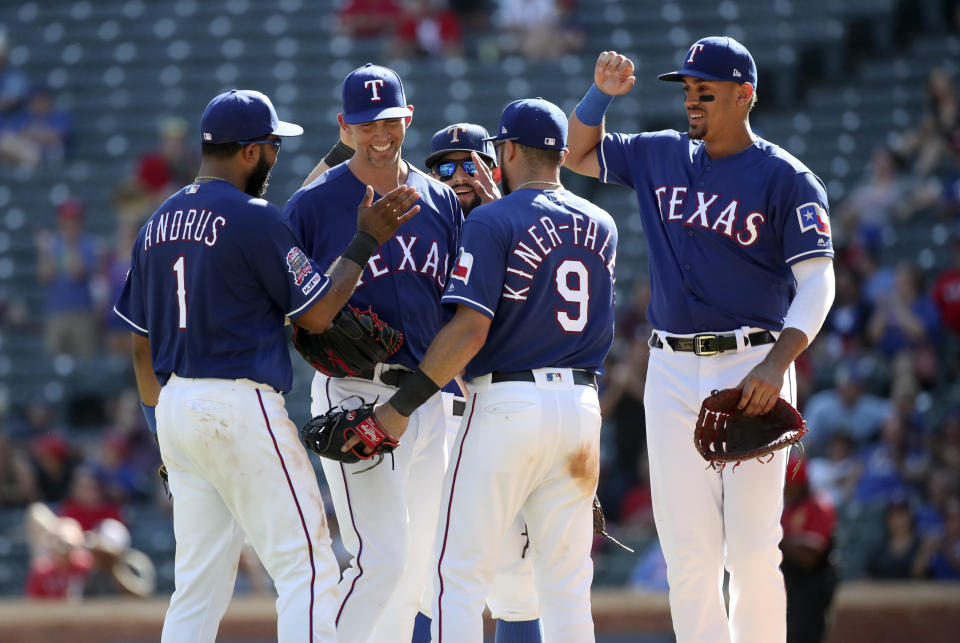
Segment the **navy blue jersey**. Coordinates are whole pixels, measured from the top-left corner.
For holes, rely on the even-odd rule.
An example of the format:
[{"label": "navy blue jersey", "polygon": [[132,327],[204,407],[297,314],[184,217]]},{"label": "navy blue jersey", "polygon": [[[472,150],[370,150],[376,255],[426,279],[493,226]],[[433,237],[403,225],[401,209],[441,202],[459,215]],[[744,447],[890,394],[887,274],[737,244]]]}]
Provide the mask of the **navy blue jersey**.
[{"label": "navy blue jersey", "polygon": [[614,272],[617,237],[616,225],[609,213],[565,190],[543,190],[523,189],[472,210],[464,226],[460,252],[443,299],[444,305],[466,305],[493,319],[486,343],[465,369],[466,380],[495,371],[510,371],[549,367],[567,367],[599,372],[614,337]]},{"label": "navy blue jersey", "polygon": [[[415,369],[444,321],[440,299],[456,252],[463,216],[455,192],[411,166],[405,184],[416,189],[421,196],[417,203],[421,209],[414,217],[402,225],[393,238],[380,246],[365,268],[350,303],[363,309],[371,306],[381,319],[404,333],[404,346],[386,361]],[[284,213],[293,229],[303,241],[305,251],[320,265],[329,267],[346,248],[356,231],[357,209],[363,198],[366,186],[343,163],[329,170],[293,195],[286,205]]]},{"label": "navy blue jersey", "polygon": [[760,138],[742,153],[711,160],[700,141],[690,141],[687,135],[669,130],[631,135],[608,134],[599,148],[600,180],[632,187],[638,195],[640,213],[649,251],[651,294],[648,317],[655,328],[675,332],[728,331],[747,326],[779,331],[796,288],[790,265],[809,258],[833,255],[826,193],[821,180],[789,153]]},{"label": "navy blue jersey", "polygon": [[269,385],[282,392],[290,391],[293,375],[283,326],[285,316],[295,319],[305,312],[328,287],[328,278],[307,258],[294,234],[283,221],[279,208],[262,199],[253,198],[223,180],[187,185],[169,198],[143,226],[133,247],[131,268],[114,310],[136,333],[149,336],[154,368],[162,384],[173,374],[188,378],[248,379]]}]

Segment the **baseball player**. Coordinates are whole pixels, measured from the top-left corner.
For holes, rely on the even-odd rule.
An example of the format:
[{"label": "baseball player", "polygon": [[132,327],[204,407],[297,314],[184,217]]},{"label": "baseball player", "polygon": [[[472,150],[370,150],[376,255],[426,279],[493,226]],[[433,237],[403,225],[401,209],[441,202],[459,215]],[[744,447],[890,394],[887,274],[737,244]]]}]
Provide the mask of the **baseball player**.
[{"label": "baseball player", "polygon": [[[392,69],[368,64],[349,73],[342,86],[343,110],[337,119],[358,150],[349,161],[332,168],[292,196],[284,212],[304,243],[306,253],[323,265],[333,262],[349,241],[351,221],[345,216],[362,200],[365,183],[384,195],[402,182],[417,189],[422,213],[381,246],[370,259],[350,303],[362,309],[372,307],[381,320],[404,333],[404,345],[385,363],[377,365],[371,380],[356,377],[332,378],[317,373],[312,386],[312,415],[319,415],[336,405],[387,398],[411,374],[444,321],[440,301],[456,251],[463,217],[455,192],[402,160],[401,148],[412,111],[405,98],[401,80]],[[427,580],[445,466],[445,422],[439,393],[417,411],[403,440],[384,464],[370,469],[370,463],[345,464],[322,459],[344,544],[352,559],[340,582],[336,621],[340,642],[410,641],[422,591]]]},{"label": "baseball player", "polygon": [[[527,527],[520,514],[507,531],[500,548],[501,556],[485,602],[496,622],[496,643],[536,643],[541,640],[541,626],[539,620],[539,604],[534,583]],[[496,184],[500,177],[494,149],[487,130],[478,124],[456,123],[438,130],[432,138],[431,151],[424,163],[434,178],[449,185],[457,195],[465,216],[482,203],[494,201],[501,196]],[[466,405],[458,381],[452,381],[441,389],[447,425],[447,453],[453,448]],[[430,607],[433,597],[432,582],[427,582],[414,633],[413,643],[430,642]]]},{"label": "baseball player", "polygon": [[[820,179],[792,155],[751,133],[748,115],[756,99],[757,73],[753,58],[744,46],[728,37],[707,37],[691,45],[680,69],[658,78],[682,83],[688,123],[687,133],[669,130],[628,135],[605,133],[602,117],[613,96],[626,94],[635,82],[633,62],[615,52],[602,52],[595,67],[594,84],[570,117],[569,169],[635,189],[648,246],[651,290],[648,318],[654,327],[644,399],[654,517],[667,564],[672,618],[678,641],[770,642],[785,641],[785,595],[779,564],[786,450],[778,451],[768,463],[751,461],[719,470],[705,467],[692,438],[701,402],[713,389],[742,388],[739,406],[748,415],[765,415],[780,397],[796,404],[794,361],[820,329],[833,298],[832,246],[825,189]],[[722,596],[723,568],[729,571],[729,617]]]},{"label": "baseball player", "polygon": [[299,241],[282,221],[280,210],[261,198],[284,137],[301,135],[302,127],[279,120],[269,98],[257,91],[233,90],[213,98],[202,116],[203,154],[199,177],[167,199],[138,233],[126,282],[114,309],[133,331],[133,362],[144,411],[157,437],[173,495],[176,588],[164,621],[162,642],[213,641],[232,593],[240,551],[246,534],[278,589],[278,639],[282,641],[334,641],[338,565],[333,555],[316,476],[284,407],[282,394],[291,388],[292,374],[283,327],[285,316],[316,332],[323,331],[347,300],[374,249],[417,212],[418,191],[402,185],[373,204],[373,189],[368,187],[359,207],[356,233],[328,275],[301,250]]},{"label": "baseball player", "polygon": [[563,189],[558,176],[565,154],[566,118],[558,107],[540,98],[512,102],[503,112],[497,138],[504,197],[475,209],[465,223],[460,252],[442,301],[457,311],[436,337],[416,371],[375,414],[392,435],[399,435],[417,407],[463,369],[470,397],[444,482],[435,565],[432,640],[436,642],[479,643],[482,639],[482,607],[497,566],[502,541],[521,510],[529,529],[544,641],[594,641],[590,607],[592,506],[599,468],[600,411],[595,379],[613,339],[614,272],[617,232],[611,215]]}]

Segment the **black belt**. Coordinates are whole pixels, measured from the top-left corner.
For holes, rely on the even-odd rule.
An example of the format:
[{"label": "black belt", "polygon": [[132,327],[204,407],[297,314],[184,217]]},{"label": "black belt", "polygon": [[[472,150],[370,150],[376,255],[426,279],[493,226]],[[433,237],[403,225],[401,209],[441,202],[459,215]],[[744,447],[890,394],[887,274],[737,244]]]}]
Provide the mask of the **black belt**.
[{"label": "black belt", "polygon": [[[736,334],[699,334],[692,337],[683,338],[679,337],[667,336],[666,341],[674,351],[685,352],[692,352],[700,356],[708,356],[729,351],[735,351],[737,347]],[[770,331],[762,330],[744,336],[744,346],[755,346],[773,343],[777,340]],[[648,343],[651,348],[663,348],[663,343],[657,333],[653,333]]]},{"label": "black belt", "polygon": [[402,369],[393,369],[382,371],[378,379],[373,373],[367,374],[360,374],[353,377],[371,381],[378,381],[383,384],[388,386],[399,387],[406,378],[413,375],[413,371]]},{"label": "black belt", "polygon": [[465,412],[466,404],[465,400],[455,398],[453,401],[452,410],[454,416],[463,416]]},{"label": "black belt", "polygon": [[[491,379],[492,383],[497,383],[509,381],[514,381],[535,382],[536,380],[533,371],[529,370],[521,370],[523,371],[503,372],[495,372],[491,374]],[[586,385],[597,389],[596,375],[583,370],[573,369],[573,380],[575,385]]]}]

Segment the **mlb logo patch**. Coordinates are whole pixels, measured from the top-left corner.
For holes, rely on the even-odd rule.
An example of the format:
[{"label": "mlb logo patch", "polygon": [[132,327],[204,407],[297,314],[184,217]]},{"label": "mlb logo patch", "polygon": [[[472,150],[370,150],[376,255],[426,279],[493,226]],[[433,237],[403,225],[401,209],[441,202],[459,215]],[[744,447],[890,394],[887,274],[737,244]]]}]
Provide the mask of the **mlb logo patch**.
[{"label": "mlb logo patch", "polygon": [[552,146],[556,144],[556,142],[554,138],[552,138],[548,137],[544,139],[544,144],[547,145]]},{"label": "mlb logo patch", "polygon": [[561,382],[563,381],[562,377],[562,373],[558,372],[548,372],[545,374],[547,382]]},{"label": "mlb logo patch", "polygon": [[472,254],[461,249],[461,251],[456,264],[451,274],[451,278],[460,280],[465,284],[467,284],[472,270],[473,260]]},{"label": "mlb logo patch", "polygon": [[186,189],[185,193],[189,195],[191,194],[195,194],[198,190],[199,188],[199,184],[195,183],[191,185]]},{"label": "mlb logo patch", "polygon": [[817,202],[812,202],[801,205],[797,208],[797,212],[801,233],[810,230],[816,230],[819,235],[830,236],[831,232],[827,213]]},{"label": "mlb logo patch", "polygon": [[288,270],[294,277],[295,284],[298,286],[302,285],[306,276],[310,274],[313,270],[307,257],[298,247],[292,247],[286,255],[286,262],[288,266]]},{"label": "mlb logo patch", "polygon": [[212,134],[207,132],[204,132],[203,135],[203,139],[206,141],[211,141],[212,139]]}]

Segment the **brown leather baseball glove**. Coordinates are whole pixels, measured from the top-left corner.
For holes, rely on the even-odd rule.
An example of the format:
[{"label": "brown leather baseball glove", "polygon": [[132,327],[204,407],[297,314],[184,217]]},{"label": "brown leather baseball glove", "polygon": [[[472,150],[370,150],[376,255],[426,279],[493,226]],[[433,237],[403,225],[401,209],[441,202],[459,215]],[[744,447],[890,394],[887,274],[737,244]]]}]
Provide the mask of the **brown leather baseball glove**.
[{"label": "brown leather baseball glove", "polygon": [[772,411],[760,416],[746,416],[737,406],[741,396],[741,389],[725,389],[720,391],[713,391],[711,395],[703,400],[694,435],[694,443],[701,456],[713,466],[721,468],[730,462],[735,462],[772,455],[776,450],[799,443],[800,439],[808,430],[800,413],[788,402],[779,397]]},{"label": "brown leather baseball glove", "polygon": [[379,318],[371,309],[361,310],[353,306],[347,306],[336,315],[330,328],[318,335],[294,324],[293,345],[303,358],[317,370],[331,377],[341,377],[372,376],[376,364],[384,361],[395,353],[402,345],[404,340],[403,333],[393,328]]}]

